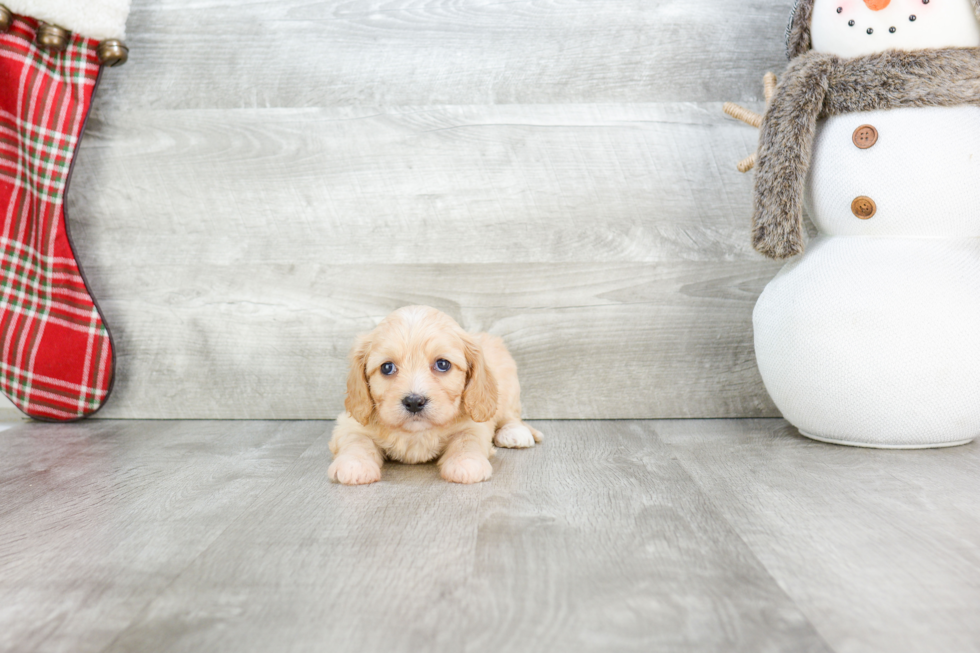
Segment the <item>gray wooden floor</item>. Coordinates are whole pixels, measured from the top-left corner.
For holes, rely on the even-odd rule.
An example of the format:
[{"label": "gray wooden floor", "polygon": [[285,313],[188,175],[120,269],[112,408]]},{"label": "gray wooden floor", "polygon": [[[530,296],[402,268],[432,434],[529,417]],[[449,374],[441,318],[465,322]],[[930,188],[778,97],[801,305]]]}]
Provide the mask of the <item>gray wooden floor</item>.
[{"label": "gray wooden floor", "polygon": [[0,651],[236,651],[980,651],[980,446],[913,452],[858,450],[806,441],[781,420],[539,422],[548,440],[533,451],[500,451],[492,481],[470,488],[443,483],[434,466],[387,466],[383,483],[358,489],[331,485],[326,478],[330,422],[190,422],[102,420],[75,425],[22,424],[0,432]]}]

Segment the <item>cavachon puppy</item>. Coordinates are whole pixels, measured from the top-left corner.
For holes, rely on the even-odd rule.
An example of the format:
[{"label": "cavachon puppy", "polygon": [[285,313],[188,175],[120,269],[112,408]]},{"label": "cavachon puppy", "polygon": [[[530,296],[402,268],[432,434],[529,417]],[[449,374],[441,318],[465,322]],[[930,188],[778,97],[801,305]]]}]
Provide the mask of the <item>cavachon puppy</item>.
[{"label": "cavachon puppy", "polygon": [[437,459],[443,479],[459,483],[476,483],[490,479],[495,445],[508,448],[527,448],[542,440],[540,432],[522,422],[517,367],[501,339],[484,333],[469,335],[450,316],[427,306],[408,306],[391,313],[374,331],[359,338],[351,353],[344,413],[339,416],[329,445],[335,459],[327,471],[331,479],[347,485],[368,484],[380,480],[384,459],[410,463],[422,463]]}]

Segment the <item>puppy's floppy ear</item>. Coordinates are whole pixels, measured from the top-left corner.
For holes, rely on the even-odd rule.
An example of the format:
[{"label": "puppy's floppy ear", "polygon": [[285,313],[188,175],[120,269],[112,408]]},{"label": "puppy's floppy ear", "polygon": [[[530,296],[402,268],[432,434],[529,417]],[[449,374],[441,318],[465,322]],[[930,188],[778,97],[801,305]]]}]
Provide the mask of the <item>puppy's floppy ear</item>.
[{"label": "puppy's floppy ear", "polygon": [[462,337],[468,366],[467,382],[463,394],[463,405],[474,421],[483,422],[490,420],[496,414],[498,397],[496,381],[487,364],[481,348],[468,334],[462,333]]},{"label": "puppy's floppy ear", "polygon": [[370,338],[366,336],[361,336],[350,353],[350,363],[347,382],[347,391],[345,399],[345,408],[361,425],[367,425],[370,418],[375,409],[374,402],[369,389],[366,373],[366,365],[371,346]]}]

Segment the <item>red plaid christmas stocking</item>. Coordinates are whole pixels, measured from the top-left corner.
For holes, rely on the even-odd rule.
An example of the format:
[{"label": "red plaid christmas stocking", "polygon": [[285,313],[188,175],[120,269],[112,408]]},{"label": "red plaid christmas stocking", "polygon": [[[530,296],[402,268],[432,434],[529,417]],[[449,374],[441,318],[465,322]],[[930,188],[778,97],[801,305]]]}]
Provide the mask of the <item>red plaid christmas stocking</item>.
[{"label": "red plaid christmas stocking", "polygon": [[0,4],[0,26],[9,25],[0,36],[0,209],[3,227],[0,236],[0,387],[15,405],[27,415],[44,420],[73,420],[93,414],[105,403],[113,383],[114,359],[109,333],[78,266],[68,232],[65,209],[65,197],[73,162],[101,70],[99,41],[37,22],[34,18],[11,14]]}]

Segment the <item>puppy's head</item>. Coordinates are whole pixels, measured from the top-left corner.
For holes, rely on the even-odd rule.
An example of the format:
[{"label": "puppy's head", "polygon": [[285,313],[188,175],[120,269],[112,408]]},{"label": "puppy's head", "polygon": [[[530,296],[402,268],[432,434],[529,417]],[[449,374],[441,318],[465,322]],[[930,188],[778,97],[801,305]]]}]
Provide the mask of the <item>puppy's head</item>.
[{"label": "puppy's head", "polygon": [[364,426],[376,420],[389,428],[416,432],[443,425],[465,416],[481,422],[491,419],[496,412],[497,394],[496,383],[479,346],[452,318],[433,308],[412,305],[391,313],[373,332],[359,338],[352,351],[345,404],[347,411]]}]

